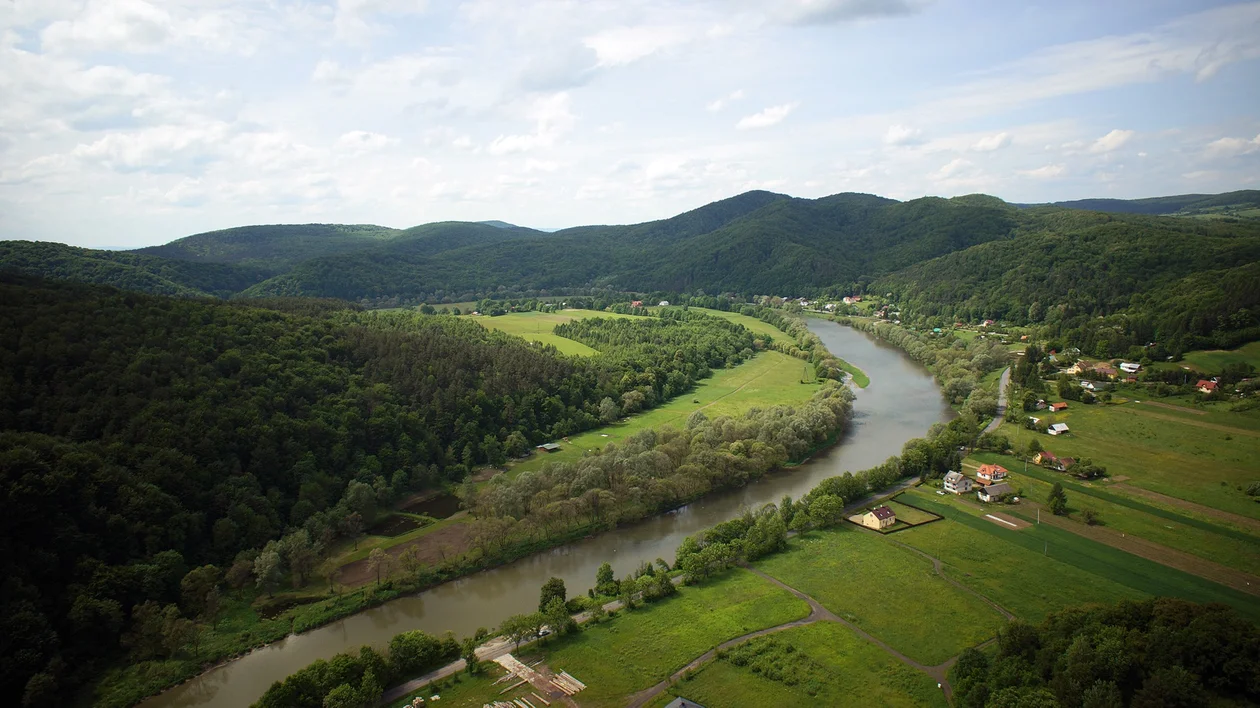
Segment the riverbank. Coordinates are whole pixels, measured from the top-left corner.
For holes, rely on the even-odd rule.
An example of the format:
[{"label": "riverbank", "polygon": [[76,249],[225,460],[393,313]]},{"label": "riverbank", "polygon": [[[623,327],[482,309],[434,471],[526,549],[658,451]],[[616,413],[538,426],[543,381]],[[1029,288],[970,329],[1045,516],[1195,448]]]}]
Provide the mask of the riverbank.
[{"label": "riverbank", "polygon": [[872,374],[881,384],[859,394],[852,428],[835,447],[820,451],[809,463],[763,478],[746,488],[712,495],[680,509],[621,528],[615,534],[600,534],[412,595],[404,596],[307,633],[288,637],[198,677],[142,704],[147,708],[247,706],[273,682],[314,661],[363,644],[382,646],[396,633],[417,628],[438,636],[450,630],[458,636],[470,636],[478,626],[492,626],[511,614],[535,611],[538,587],[549,577],[561,577],[572,589],[591,586],[597,566],[609,560],[619,574],[631,573],[643,561],[670,557],[684,537],[739,514],[740,509],[805,493],[823,478],[879,464],[911,438],[920,436],[934,423],[948,420],[951,414],[927,372],[899,352],[853,330],[822,321],[810,323],[829,348]]}]

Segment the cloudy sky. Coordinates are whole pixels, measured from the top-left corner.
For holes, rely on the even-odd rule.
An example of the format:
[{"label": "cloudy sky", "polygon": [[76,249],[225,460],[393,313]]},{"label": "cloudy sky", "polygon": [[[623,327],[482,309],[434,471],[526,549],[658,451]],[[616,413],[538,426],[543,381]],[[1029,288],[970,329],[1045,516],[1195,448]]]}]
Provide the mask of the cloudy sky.
[{"label": "cloudy sky", "polygon": [[1146,0],[1025,2],[958,0],[204,0],[0,0],[0,238],[50,240],[89,246],[140,246],[206,230],[251,223],[350,222],[403,227],[430,221],[499,219],[537,227],[645,221],[759,187],[806,198],[856,190],[900,198],[985,192],[1013,201],[1146,196],[1260,187],[1260,5]]}]

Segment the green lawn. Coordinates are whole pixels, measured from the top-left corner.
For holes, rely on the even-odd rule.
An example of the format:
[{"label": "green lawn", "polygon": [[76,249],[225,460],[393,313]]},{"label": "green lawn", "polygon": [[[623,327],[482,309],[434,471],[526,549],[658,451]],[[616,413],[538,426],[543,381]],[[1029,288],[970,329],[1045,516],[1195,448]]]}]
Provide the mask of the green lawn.
[{"label": "green lawn", "polygon": [[532,311],[511,313],[495,317],[481,316],[474,318],[478,323],[487,328],[496,329],[530,340],[553,345],[563,354],[589,356],[598,352],[584,344],[553,334],[552,331],[556,325],[574,320],[595,317],[610,317],[619,318],[631,316],[600,311],[569,309],[554,312],[542,312]]},{"label": "green lawn", "polygon": [[750,632],[799,619],[810,613],[807,604],[779,587],[745,570],[735,569],[700,586],[681,588],[678,596],[628,612],[621,612],[616,618],[562,638],[538,650],[533,647],[523,651],[526,664],[541,657],[553,671],[567,671],[589,687],[576,697],[582,706],[621,706],[628,695],[652,686],[722,642]]},{"label": "green lawn", "polygon": [[[1071,427],[1071,435],[1053,437],[1026,430],[1014,425],[1003,425],[999,431],[1010,438],[1014,447],[1022,450],[1034,436],[1046,448],[1061,456],[1088,458],[1106,467],[1111,476],[1129,476],[1128,484],[1242,515],[1260,518],[1260,507],[1237,488],[1260,478],[1256,462],[1260,459],[1260,435],[1246,434],[1251,424],[1224,412],[1212,412],[1199,416],[1134,402],[1112,405],[1088,405],[1072,402],[1066,412],[1037,416],[1050,422],[1065,422]],[[1224,426],[1246,431],[1207,428],[1195,423]]]},{"label": "green lawn", "polygon": [[[1232,605],[1250,618],[1260,618],[1260,604],[1255,602],[1255,597],[1082,537],[1046,524],[1036,525],[1018,531],[999,526],[981,517],[984,512],[962,506],[956,499],[923,494],[915,500],[923,507],[991,537],[990,543],[985,546],[990,554],[1000,554],[1007,549],[997,542],[1001,541],[1073,566],[1086,573],[1126,587],[1135,592],[1158,596],[1179,597],[1196,602],[1222,602]],[[909,543],[921,532],[928,532],[942,523],[898,534],[898,540]],[[1018,507],[1002,507],[1003,512],[1033,520],[1034,516],[1018,511]],[[1064,592],[1080,594],[1069,585]]]},{"label": "green lawn", "polygon": [[930,561],[881,537],[846,528],[813,533],[790,540],[790,550],[757,562],[758,568],[816,599],[830,610],[856,624],[904,654],[925,665],[936,665],[972,646],[993,637],[1004,621],[1001,615],[978,598],[955,587],[935,574]]},{"label": "green lawn", "polygon": [[[1145,598],[1146,593],[1095,575],[1039,551],[1011,543],[1001,534],[987,534],[955,520],[946,520],[898,534],[896,539],[944,561],[948,575],[1001,605],[1022,619],[1036,623],[1055,610],[1082,603],[1114,603],[1124,599]],[[927,492],[915,490],[905,495],[917,505],[935,504],[938,497]],[[986,520],[979,520],[1000,532],[1004,530]],[[1007,535],[1025,533],[1005,529]]]},{"label": "green lawn", "polygon": [[888,507],[892,509],[896,515],[898,521],[903,521],[911,525],[916,525],[929,522],[937,518],[935,515],[903,504],[895,500],[892,500],[885,503]]},{"label": "green lawn", "polygon": [[705,665],[691,679],[680,681],[650,705],[659,708],[678,695],[706,706],[729,708],[765,708],[769,706],[814,706],[862,705],[899,707],[936,706],[944,708],[948,705],[932,678],[899,662],[877,647],[861,639],[846,628],[831,622],[819,622],[772,635],[776,639],[795,648],[785,674],[818,681],[812,696],[803,682],[793,686],[768,678],[749,667],[738,667],[727,661],[717,660]]},{"label": "green lawn", "polygon": [[734,369],[715,370],[712,376],[697,383],[692,391],[682,394],[665,404],[620,422],[571,436],[558,452],[546,454],[538,453],[523,461],[512,464],[509,473],[515,475],[525,471],[538,469],[548,462],[575,462],[588,450],[599,449],[611,443],[619,443],[627,437],[646,429],[654,429],[669,425],[681,428],[690,414],[701,408],[711,418],[723,415],[740,415],[754,407],[768,408],[780,404],[799,404],[807,401],[817,389],[817,384],[801,384],[802,361],[774,351],[765,351]]}]

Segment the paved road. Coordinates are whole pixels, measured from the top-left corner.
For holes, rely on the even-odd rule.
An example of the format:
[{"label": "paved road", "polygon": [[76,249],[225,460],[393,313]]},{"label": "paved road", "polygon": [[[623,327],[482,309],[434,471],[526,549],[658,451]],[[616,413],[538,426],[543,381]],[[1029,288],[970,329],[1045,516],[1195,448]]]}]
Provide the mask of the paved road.
[{"label": "paved road", "polygon": [[1007,407],[1007,390],[1010,380],[1011,368],[1009,366],[1002,372],[999,384],[999,389],[997,409],[997,413],[991,423],[987,426],[983,432],[987,433],[996,431],[1000,426],[1004,418]]}]

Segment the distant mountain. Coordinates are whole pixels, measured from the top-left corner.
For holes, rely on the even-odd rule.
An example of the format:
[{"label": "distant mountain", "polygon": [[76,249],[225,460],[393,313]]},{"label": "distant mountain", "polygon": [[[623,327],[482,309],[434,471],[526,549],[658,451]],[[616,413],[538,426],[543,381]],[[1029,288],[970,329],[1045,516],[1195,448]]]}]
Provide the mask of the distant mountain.
[{"label": "distant mountain", "polygon": [[129,252],[95,250],[44,242],[0,241],[0,271],[112,286],[122,289],[163,295],[228,297],[266,278],[269,273],[258,268],[217,263],[201,263],[169,259]]},{"label": "distant mountain", "polygon": [[478,224],[492,226],[500,228],[517,228],[516,225],[506,222],[498,220],[486,220],[484,221],[475,222]]},{"label": "distant mountain", "polygon": [[520,238],[453,249],[430,256],[402,250],[406,240],[400,236],[386,246],[349,257],[315,259],[249,289],[245,295],[306,295],[371,301],[376,298],[432,300],[506,288],[514,292],[599,287],[650,290],[762,293],[802,293],[876,277],[919,261],[990,240],[1008,237],[1015,227],[1017,210],[1003,203],[978,205],[962,200],[931,198],[903,203],[870,195],[847,193],[810,201],[766,192],[750,192],[664,220],[625,226],[590,226],[567,229],[539,238],[523,232]]},{"label": "distant mountain", "polygon": [[1113,199],[1089,199],[1059,202],[1040,205],[1020,205],[1025,206],[1053,206],[1110,213],[1183,216],[1213,218],[1260,219],[1260,190],[1242,190],[1217,195],[1191,194],[1129,200]]},{"label": "distant mountain", "polygon": [[389,240],[401,234],[400,230],[372,225],[307,224],[303,225],[267,225],[239,227],[187,236],[164,245],[137,249],[134,253],[181,260],[248,265],[270,270],[274,273],[282,272],[300,262],[313,258],[361,250]]}]

